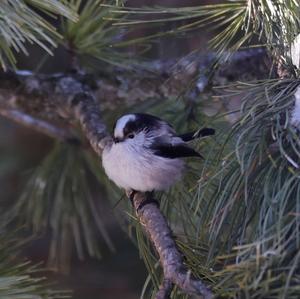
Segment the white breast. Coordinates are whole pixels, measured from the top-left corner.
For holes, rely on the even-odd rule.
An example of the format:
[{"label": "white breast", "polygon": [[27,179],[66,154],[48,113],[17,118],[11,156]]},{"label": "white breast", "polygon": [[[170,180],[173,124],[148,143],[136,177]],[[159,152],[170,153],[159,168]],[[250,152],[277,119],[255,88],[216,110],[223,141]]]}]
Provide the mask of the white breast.
[{"label": "white breast", "polygon": [[142,146],[138,146],[130,140],[114,144],[109,148],[104,148],[102,159],[102,163],[106,173],[111,180],[115,182],[118,186],[127,190],[131,189],[139,191],[143,191],[164,190],[170,187],[174,183],[181,178],[182,173],[184,169],[184,161],[179,159],[171,159],[160,157],[155,155],[148,149]]}]

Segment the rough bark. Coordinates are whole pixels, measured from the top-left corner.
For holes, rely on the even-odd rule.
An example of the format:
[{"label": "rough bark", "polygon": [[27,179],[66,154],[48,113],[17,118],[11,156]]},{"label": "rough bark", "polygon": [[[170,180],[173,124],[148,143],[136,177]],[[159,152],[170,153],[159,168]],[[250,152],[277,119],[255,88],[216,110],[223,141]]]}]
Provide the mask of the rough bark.
[{"label": "rough bark", "polygon": [[163,280],[158,291],[156,295],[156,299],[168,299],[170,296],[173,286],[173,284],[171,280],[169,279],[163,279]]},{"label": "rough bark", "polygon": [[[170,229],[165,218],[160,211],[156,203],[151,203],[151,200],[144,193],[136,192],[133,198],[133,202],[136,213],[141,224],[143,225],[160,257],[160,262],[162,266],[164,275],[164,279],[155,299],[164,298],[168,298],[172,285],[173,284],[177,285],[182,291],[189,294],[202,295],[204,299],[209,299],[213,297],[212,293],[206,285],[199,279],[195,279],[190,272],[184,265],[182,256],[178,250]],[[142,204],[147,200],[147,204]]]},{"label": "rough bark", "polygon": [[[235,54],[229,62],[224,63],[214,72],[209,68],[213,61],[213,55],[192,56],[182,60],[173,67],[174,61],[161,63],[160,61],[154,62],[138,70],[128,70],[114,69],[92,75],[81,73],[62,73],[47,75],[35,74],[28,71],[10,72],[0,72],[0,108],[7,109],[17,109],[37,118],[68,126],[72,121],[66,102],[75,95],[86,91],[94,96],[96,106],[102,111],[109,109],[113,110],[121,105],[129,105],[155,98],[161,100],[172,97],[177,97],[185,91],[187,97],[193,100],[204,91],[211,90],[212,87],[229,84],[236,81],[260,79],[268,77],[271,62],[263,50],[258,49]],[[187,84],[189,88],[187,93]]]}]

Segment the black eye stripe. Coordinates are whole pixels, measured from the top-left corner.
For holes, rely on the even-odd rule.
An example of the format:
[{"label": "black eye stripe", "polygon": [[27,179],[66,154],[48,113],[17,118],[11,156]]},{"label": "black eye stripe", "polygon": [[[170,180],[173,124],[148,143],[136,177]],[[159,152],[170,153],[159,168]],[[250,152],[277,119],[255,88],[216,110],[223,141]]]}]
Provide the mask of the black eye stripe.
[{"label": "black eye stripe", "polygon": [[134,120],[129,121],[125,126],[123,130],[124,137],[131,133],[136,133],[144,130],[147,132],[151,131],[151,129],[157,128],[159,119],[142,114],[137,114],[137,118]]},{"label": "black eye stripe", "polygon": [[139,123],[135,121],[129,121],[124,128],[123,131],[124,136],[126,136],[132,133],[139,131],[141,128],[139,127]]}]

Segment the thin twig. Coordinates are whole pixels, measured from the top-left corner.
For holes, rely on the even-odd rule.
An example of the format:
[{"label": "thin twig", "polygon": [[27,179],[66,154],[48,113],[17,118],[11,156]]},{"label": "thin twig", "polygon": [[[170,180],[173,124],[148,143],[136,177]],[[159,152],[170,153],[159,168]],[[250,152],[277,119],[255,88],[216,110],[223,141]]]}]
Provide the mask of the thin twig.
[{"label": "thin twig", "polygon": [[0,109],[0,115],[26,127],[34,130],[61,141],[76,142],[80,141],[69,131],[67,129],[58,127],[43,120],[38,119],[31,116],[25,113],[15,109]]}]

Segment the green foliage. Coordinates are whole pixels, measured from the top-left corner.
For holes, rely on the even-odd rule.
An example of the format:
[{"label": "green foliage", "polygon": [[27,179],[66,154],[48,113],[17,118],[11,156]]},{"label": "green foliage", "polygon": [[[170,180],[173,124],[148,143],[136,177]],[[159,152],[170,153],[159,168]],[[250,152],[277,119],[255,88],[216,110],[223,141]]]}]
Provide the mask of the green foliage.
[{"label": "green foliage", "polygon": [[16,62],[15,53],[21,52],[28,55],[28,53],[26,49],[27,43],[36,44],[42,48],[50,54],[52,54],[51,48],[55,46],[57,41],[60,37],[56,30],[39,12],[42,12],[47,15],[53,17],[57,15],[61,15],[74,21],[76,20],[76,15],[68,6],[57,0],[38,1],[34,0],[14,0],[6,1],[0,1],[0,65],[4,70],[9,66],[15,66]]},{"label": "green foliage", "polygon": [[[215,33],[209,44],[212,49],[216,50],[218,56],[227,59],[234,52],[245,46],[255,46],[262,45],[267,46],[270,50],[275,51],[276,55],[283,55],[285,62],[288,58],[292,43],[297,34],[299,34],[300,20],[300,5],[298,1],[292,0],[283,0],[273,1],[265,0],[261,1],[253,0],[232,0],[219,4],[191,6],[192,7],[169,8],[164,7],[136,8],[127,7],[112,9],[115,14],[127,14],[132,17],[125,20],[115,19],[115,25],[129,25],[150,24],[170,22],[178,22],[176,29],[172,29],[169,34],[178,34],[205,28]],[[186,21],[183,25],[180,21]],[[151,16],[150,20],[147,16]]]},{"label": "green foliage", "polygon": [[[299,215],[300,199],[299,167],[300,143],[297,131],[290,123],[290,110],[293,105],[295,92],[300,80],[267,80],[262,82],[240,83],[227,88],[227,97],[240,95],[242,103],[240,119],[228,134],[222,123],[214,122],[220,135],[216,136],[219,144],[208,138],[203,148],[206,159],[200,166],[191,161],[186,179],[160,197],[161,207],[170,222],[179,247],[189,268],[193,269],[193,274],[207,281],[218,295],[227,298],[298,298],[300,293],[299,282],[300,265],[299,261],[300,235]],[[154,295],[161,277],[156,258],[139,228],[137,228],[137,237],[140,251],[147,266],[149,277],[145,283],[144,298]],[[188,298],[175,289],[170,298]],[[201,176],[195,189],[196,176]]]},{"label": "green foliage", "polygon": [[[125,13],[121,15],[115,12],[116,7],[122,9],[124,5],[123,1],[107,0],[90,0],[86,1],[78,0],[71,0],[70,4],[73,10],[79,14],[79,19],[76,23],[71,20],[63,20],[62,25],[63,44],[71,53],[78,56],[85,67],[90,66],[95,68],[95,62],[103,62],[124,67],[133,66],[137,61],[137,57],[142,53],[148,50],[149,46],[146,42],[168,33],[161,33],[151,34],[140,37],[135,37],[135,26],[127,26],[126,20],[129,14]],[[120,22],[124,22],[119,26],[115,26],[116,19]],[[131,46],[135,47],[133,51]]]},{"label": "green foliage", "polygon": [[[28,0],[13,0],[0,2],[0,66],[5,70],[9,67],[15,67],[17,62],[16,58],[16,54],[21,53],[28,55],[27,48],[28,44],[35,44],[44,49],[49,55],[53,55],[53,49],[59,44],[65,47],[69,52],[71,59],[77,62],[77,58],[81,58],[81,62],[86,66],[94,66],[96,61],[106,62],[110,64],[126,66],[133,64],[136,59],[130,52],[130,46],[134,45],[136,51],[143,52],[149,48],[143,43],[162,34],[162,33],[136,38],[129,35],[136,28],[125,26],[119,27],[113,26],[115,14],[110,7],[118,7],[122,8],[124,5],[123,1],[107,0],[89,0],[85,1],[79,0],[50,0],[46,1]],[[124,21],[128,16],[125,14],[117,18]]]},{"label": "green foliage", "polygon": [[218,176],[208,180],[205,184],[199,186],[200,201],[205,198],[209,192],[215,200],[213,209],[208,213],[202,216],[201,225],[209,224],[210,258],[221,253],[228,254],[234,249],[233,255],[222,258],[222,262],[229,265],[216,274],[222,278],[220,285],[224,289],[228,289],[241,297],[248,294],[252,298],[296,298],[300,291],[298,282],[299,276],[299,203],[299,166],[295,161],[299,161],[299,138],[294,127],[289,123],[290,117],[290,108],[293,104],[295,88],[300,84],[299,80],[291,80],[281,81],[276,80],[250,84],[240,84],[235,87],[235,92],[240,92],[244,97],[242,104],[240,121],[234,126],[233,130],[235,141],[235,153],[222,159],[219,163],[219,171]]},{"label": "green foliage", "polygon": [[125,30],[119,28],[113,27],[110,19],[112,15],[111,9],[103,6],[100,4],[105,3],[113,4],[117,1],[106,1],[98,0],[94,1],[90,0],[86,1],[78,0],[69,1],[72,9],[78,13],[79,17],[78,21],[74,23],[72,20],[66,20],[62,22],[62,32],[66,46],[69,50],[75,52],[82,57],[92,57],[98,60],[107,62],[113,64],[123,63],[127,55],[121,53],[115,48],[118,48],[122,39],[126,32]]},{"label": "green foliage", "polygon": [[[238,39],[245,20],[249,19],[246,1],[231,1],[227,3],[215,5],[206,5],[176,8],[164,8],[160,7],[152,8],[130,8],[126,7],[113,11],[117,14],[122,14],[126,13],[133,18],[124,21],[114,20],[116,21],[115,25],[126,25],[149,24],[168,22],[177,22],[181,24],[167,33],[172,34],[178,34],[198,29],[209,25],[210,30],[217,30],[221,29],[221,32],[214,37],[210,42],[212,48],[217,50],[219,54],[223,54],[225,50],[235,51],[242,45],[251,39],[254,32],[247,29],[246,35],[243,35],[242,39]],[[144,18],[149,15],[153,17],[151,20]],[[186,21],[186,24],[182,25],[179,21]]]},{"label": "green foliage", "polygon": [[92,173],[88,170],[91,168],[88,163],[98,163],[100,168],[100,162],[94,160],[91,162],[89,155],[76,146],[65,144],[57,144],[33,173],[24,190],[21,197],[5,216],[12,221],[16,221],[20,225],[25,225],[35,236],[43,236],[50,232],[51,240],[48,261],[48,265],[53,269],[58,269],[65,272],[69,270],[72,253],[75,247],[78,258],[83,259],[86,254],[92,257],[101,257],[99,239],[100,234],[104,241],[111,250],[115,250],[112,242],[102,222],[103,215],[99,206],[103,195],[91,189]]},{"label": "green foliage", "polygon": [[40,267],[34,265],[28,261],[18,258],[16,254],[22,244],[15,240],[10,234],[10,238],[5,238],[1,237],[0,242],[0,299],[30,299],[34,298],[39,299],[58,299],[69,298],[69,292],[63,291],[56,291],[49,289],[49,285],[41,275],[41,271]]},{"label": "green foliage", "polygon": [[[265,80],[261,82],[241,83],[231,87],[228,97],[239,96],[242,103],[239,120],[228,135],[225,128],[217,137],[219,144],[213,142],[205,155],[206,159],[202,165],[191,166],[196,169],[201,169],[198,188],[189,185],[196,180],[190,177],[160,198],[162,209],[170,222],[188,266],[193,270],[193,274],[211,283],[216,294],[228,298],[298,298],[300,293],[299,282],[300,265],[299,220],[300,195],[299,174],[299,133],[290,123],[291,110],[293,106],[296,87],[300,84],[299,80]],[[116,25],[148,24],[169,21],[191,20],[188,24],[177,27],[176,33],[207,26],[219,31],[211,41],[211,46],[216,49],[219,56],[228,55],[250,42],[254,43],[258,41],[264,44],[276,57],[281,56],[288,64],[288,51],[292,41],[299,32],[299,3],[295,1],[232,1],[225,4],[182,8],[130,8],[116,9],[114,13],[128,13],[132,18],[123,22],[116,21]],[[137,237],[140,251],[145,261],[149,274],[143,295],[150,285],[156,290],[162,274],[157,269],[157,260],[137,227]],[[185,115],[181,109],[181,113],[174,112],[172,122],[176,127],[180,127],[179,115]],[[186,297],[175,290],[172,294],[172,298]],[[159,16],[152,20],[143,20],[147,14]],[[156,294],[151,288],[150,297]],[[227,139],[222,143],[221,135]],[[219,125],[214,121],[214,127]]]}]

